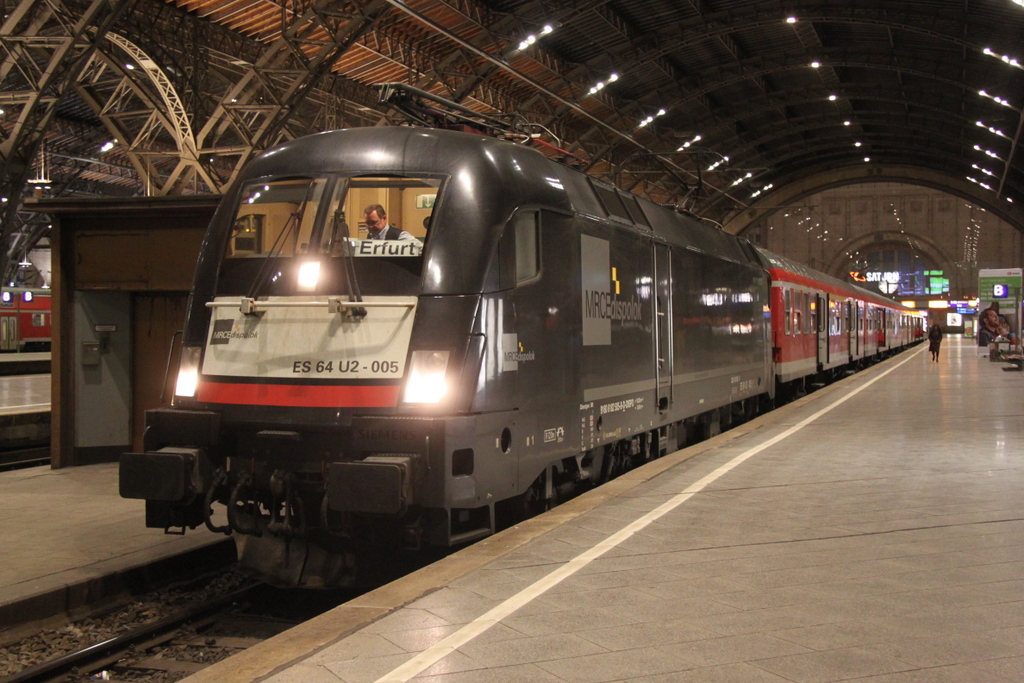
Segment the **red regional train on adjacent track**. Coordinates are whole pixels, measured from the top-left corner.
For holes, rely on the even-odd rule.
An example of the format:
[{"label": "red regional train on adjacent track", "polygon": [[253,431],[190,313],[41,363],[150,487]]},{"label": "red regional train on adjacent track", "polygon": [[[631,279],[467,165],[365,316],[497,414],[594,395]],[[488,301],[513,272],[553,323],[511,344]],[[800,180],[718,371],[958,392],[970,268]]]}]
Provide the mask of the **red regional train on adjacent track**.
[{"label": "red regional train on adjacent track", "polygon": [[[146,525],[168,531],[201,525],[239,538],[240,562],[279,584],[314,586],[352,584],[397,548],[450,547],[474,541],[638,465],[708,436],[843,373],[921,340],[924,320],[898,303],[757,248],[748,241],[568,168],[521,144],[453,131],[405,127],[333,131],[291,141],[254,159],[225,197],[208,230],[191,293],[173,404],[146,413],[145,451],[121,456],[120,495],[146,501]],[[359,220],[371,205],[385,206],[388,219],[420,239],[370,240]],[[210,514],[215,503],[227,506],[227,525],[218,526]]]},{"label": "red regional train on adjacent track", "polygon": [[807,389],[810,383],[829,379],[923,339],[925,332],[925,320],[921,314],[884,297],[816,271],[808,267],[759,248],[772,282],[771,302],[773,362],[778,386],[791,393]]},{"label": "red regional train on adjacent track", "polygon": [[22,352],[51,351],[51,289],[5,286],[0,289],[0,351],[5,352],[9,351]]}]

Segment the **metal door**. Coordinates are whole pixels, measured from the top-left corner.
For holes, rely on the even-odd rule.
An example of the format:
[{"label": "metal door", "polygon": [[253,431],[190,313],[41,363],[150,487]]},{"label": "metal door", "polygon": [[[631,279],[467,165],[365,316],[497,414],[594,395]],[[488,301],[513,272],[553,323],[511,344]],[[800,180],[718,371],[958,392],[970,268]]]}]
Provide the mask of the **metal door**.
[{"label": "metal door", "polygon": [[828,365],[830,360],[829,335],[831,324],[829,302],[828,294],[817,294],[818,302],[817,330],[818,344],[818,368],[819,370]]},{"label": "metal door", "polygon": [[5,316],[0,321],[0,350],[8,351],[13,350],[18,350],[17,318],[14,316]]},{"label": "metal door", "polygon": [[655,244],[655,342],[655,349],[657,384],[657,397],[659,411],[663,412],[668,410],[672,402],[673,359],[673,337],[671,253],[667,245]]},{"label": "metal door", "polygon": [[845,309],[845,322],[847,326],[848,350],[848,356],[851,361],[854,357],[856,342],[856,331],[857,327],[856,322],[856,306],[855,302],[848,301],[844,303]]},{"label": "metal door", "polygon": [[854,313],[855,319],[853,325],[853,330],[854,346],[852,347],[856,358],[862,357],[862,343],[864,331],[864,326],[865,308],[863,302],[855,302],[854,307]]}]

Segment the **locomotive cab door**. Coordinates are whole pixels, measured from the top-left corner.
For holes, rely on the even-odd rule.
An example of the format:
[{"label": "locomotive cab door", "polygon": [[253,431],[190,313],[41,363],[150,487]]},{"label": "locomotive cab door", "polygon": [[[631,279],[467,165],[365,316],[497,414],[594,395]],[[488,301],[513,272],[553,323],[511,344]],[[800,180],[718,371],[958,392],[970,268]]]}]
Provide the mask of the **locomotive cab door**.
[{"label": "locomotive cab door", "polygon": [[671,254],[667,245],[655,244],[655,281],[656,285],[655,308],[655,354],[657,385],[657,398],[659,412],[665,412],[671,407],[672,401],[673,369],[673,331]]},{"label": "locomotive cab door", "polygon": [[521,209],[516,215],[510,228],[515,231],[515,289],[512,297],[515,320],[515,334],[506,334],[503,361],[504,371],[516,374],[517,432],[513,451],[519,459],[519,475],[533,479],[537,462],[559,452],[574,452],[579,442],[578,420],[571,397],[577,396],[578,389],[575,378],[578,372],[573,346],[579,311],[574,284],[577,270],[572,264],[580,258],[574,247],[572,217],[550,210]]}]

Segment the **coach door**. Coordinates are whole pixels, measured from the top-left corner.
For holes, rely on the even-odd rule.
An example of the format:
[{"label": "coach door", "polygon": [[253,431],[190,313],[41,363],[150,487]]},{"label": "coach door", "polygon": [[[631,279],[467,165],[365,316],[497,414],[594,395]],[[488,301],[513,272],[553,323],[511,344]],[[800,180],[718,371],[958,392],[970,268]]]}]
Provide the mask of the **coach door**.
[{"label": "coach door", "polygon": [[673,345],[672,332],[673,324],[671,291],[672,290],[671,255],[669,248],[665,245],[655,243],[655,275],[656,289],[655,312],[655,326],[657,391],[658,407],[661,412],[668,410],[672,402],[673,355]]},{"label": "coach door", "polygon": [[856,320],[856,303],[851,301],[844,302],[845,310],[845,318],[847,327],[848,347],[848,354],[850,361],[854,357],[856,346],[857,329]]},{"label": "coach door", "polygon": [[852,304],[852,314],[853,318],[851,322],[851,352],[854,359],[860,358],[863,354],[862,348],[863,332],[864,306],[862,302],[854,301]]},{"label": "coach door", "polygon": [[0,318],[0,350],[7,351],[18,351],[18,320],[16,315],[10,315]]},{"label": "coach door", "polygon": [[818,304],[817,326],[818,352],[818,361],[819,369],[827,366],[830,360],[829,337],[829,333],[831,325],[831,315],[828,294],[817,294]]}]

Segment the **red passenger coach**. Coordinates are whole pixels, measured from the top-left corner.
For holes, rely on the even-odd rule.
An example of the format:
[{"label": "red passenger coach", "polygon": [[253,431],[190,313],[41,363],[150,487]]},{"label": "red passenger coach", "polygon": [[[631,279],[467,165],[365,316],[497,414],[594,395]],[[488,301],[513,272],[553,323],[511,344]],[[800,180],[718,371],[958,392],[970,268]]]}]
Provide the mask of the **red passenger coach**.
[{"label": "red passenger coach", "polygon": [[770,304],[772,313],[772,347],[776,376],[780,386],[801,384],[809,378],[824,379],[920,340],[923,335],[923,320],[918,313],[882,296],[816,271],[808,267],[764,250],[758,250],[767,261],[772,283]]},{"label": "red passenger coach", "polygon": [[42,288],[4,287],[0,289],[0,351],[49,351],[51,346],[51,290]]}]

